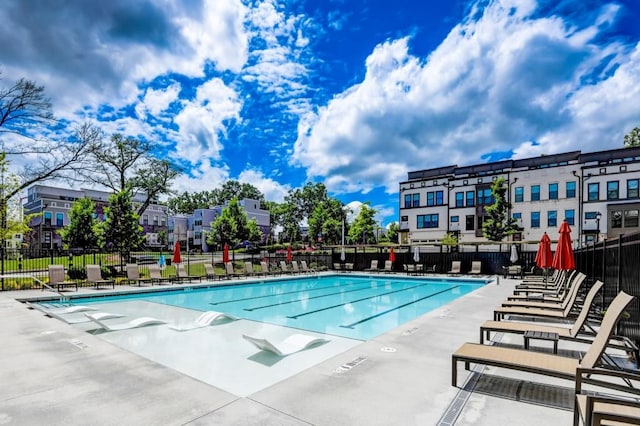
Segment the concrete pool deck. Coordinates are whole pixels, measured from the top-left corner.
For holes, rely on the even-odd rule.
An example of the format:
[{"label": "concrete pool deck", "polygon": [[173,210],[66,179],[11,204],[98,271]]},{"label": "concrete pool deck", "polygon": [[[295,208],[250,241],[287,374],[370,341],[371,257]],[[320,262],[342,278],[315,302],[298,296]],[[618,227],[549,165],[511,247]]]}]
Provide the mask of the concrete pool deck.
[{"label": "concrete pool deck", "polygon": [[[464,341],[479,342],[479,324],[492,317],[494,308],[510,294],[518,280],[501,279],[495,282],[369,341],[360,343],[288,378],[247,396],[240,397],[125,350],[102,338],[28,308],[17,300],[44,296],[40,290],[0,293],[0,384],[0,424],[129,425],[182,425],[186,424],[249,425],[483,425],[512,424],[517,425],[572,424],[573,382],[495,368],[485,368],[482,375],[471,374],[459,366],[458,383],[463,388],[469,376],[468,391],[451,386],[451,355]],[[82,289],[79,293],[95,294],[103,290]],[[522,336],[513,336],[513,344],[522,344]]]}]

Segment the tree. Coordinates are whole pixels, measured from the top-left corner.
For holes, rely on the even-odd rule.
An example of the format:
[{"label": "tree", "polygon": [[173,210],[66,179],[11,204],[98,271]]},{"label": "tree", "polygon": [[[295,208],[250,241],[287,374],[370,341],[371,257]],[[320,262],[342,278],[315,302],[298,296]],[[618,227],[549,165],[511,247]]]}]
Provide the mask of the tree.
[{"label": "tree", "polygon": [[260,242],[262,239],[262,233],[259,228],[255,219],[248,219],[246,212],[241,207],[237,198],[233,198],[223,210],[220,215],[215,221],[211,223],[211,232],[207,233],[207,244],[212,245],[221,245],[225,243],[235,245],[243,241]]},{"label": "tree", "polygon": [[504,177],[500,177],[492,182],[491,187],[492,196],[495,202],[486,208],[487,218],[483,224],[483,236],[489,240],[498,242],[503,240],[505,236],[510,235],[519,231],[516,219],[509,216],[509,212],[512,206],[506,199],[506,189]]},{"label": "tree", "polygon": [[394,222],[389,225],[387,233],[387,236],[390,242],[398,243],[399,224],[396,222]]},{"label": "tree", "polygon": [[[4,250],[6,246],[5,241],[9,240],[17,234],[26,234],[31,229],[28,225],[29,221],[33,216],[24,217],[20,214],[22,207],[19,202],[20,201],[15,199],[7,199],[0,207],[0,218],[2,218],[2,225],[0,228],[0,241],[3,243],[0,249]],[[13,191],[15,187],[19,186],[18,179],[15,175],[8,173],[7,166],[8,162],[5,157],[4,153],[0,153],[0,197],[4,199],[4,193]]]},{"label": "tree", "polygon": [[640,127],[636,127],[630,131],[624,138],[624,146],[625,148],[634,147],[639,147],[640,145]]},{"label": "tree", "polygon": [[132,200],[132,196],[130,192],[125,190],[112,194],[109,198],[109,205],[105,208],[107,219],[98,225],[99,233],[99,240],[101,247],[109,249],[114,249],[119,252],[123,259],[129,260],[131,251],[138,249],[144,244],[143,228],[139,223],[139,215],[133,211]]},{"label": "tree", "polygon": [[95,209],[95,203],[89,198],[81,198],[73,203],[69,212],[70,224],[58,231],[64,243],[70,248],[93,248],[97,247],[98,241],[98,237],[96,233],[96,228],[97,222],[94,217]]},{"label": "tree", "polygon": [[35,82],[21,78],[11,86],[4,88],[0,88],[0,133],[11,133],[26,138],[34,138],[33,129],[41,126],[46,127],[55,123],[55,119],[52,110],[52,105],[50,99],[45,95],[44,86],[38,85]]},{"label": "tree", "polygon": [[322,235],[322,241],[329,244],[339,244],[342,236],[342,227],[343,221],[346,221],[346,214],[344,210],[344,204],[336,199],[328,199],[317,204],[308,220],[309,230],[309,236],[314,236]]},{"label": "tree", "polygon": [[353,242],[361,242],[364,244],[375,240],[375,232],[376,222],[374,218],[376,213],[376,210],[370,207],[368,203],[364,203],[361,207],[358,215],[350,227],[348,235],[350,240]]},{"label": "tree", "polygon": [[155,148],[150,142],[137,140],[131,137],[126,138],[120,134],[113,134],[107,142],[103,137],[93,142],[89,150],[94,163],[92,167],[83,171],[82,175],[89,181],[106,187],[114,191],[114,193],[129,191],[133,194],[140,193],[145,194],[145,200],[137,208],[137,214],[142,214],[153,200],[163,194],[169,194],[171,183],[181,172],[168,161],[154,158],[151,154]]}]

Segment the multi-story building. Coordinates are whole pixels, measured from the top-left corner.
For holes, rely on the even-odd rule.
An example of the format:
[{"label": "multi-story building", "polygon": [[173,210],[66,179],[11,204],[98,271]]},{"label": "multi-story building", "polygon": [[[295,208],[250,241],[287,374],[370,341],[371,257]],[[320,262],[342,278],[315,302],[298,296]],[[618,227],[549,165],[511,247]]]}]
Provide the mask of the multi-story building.
[{"label": "multi-story building", "polygon": [[[27,197],[23,206],[25,214],[39,214],[30,221],[32,231],[28,241],[32,248],[57,250],[62,248],[62,242],[57,230],[68,225],[70,221],[68,213],[74,201],[83,198],[89,198],[95,203],[96,209],[95,215],[98,221],[104,220],[104,209],[108,204],[110,193],[91,189],[83,189],[77,190],[39,185],[34,185],[28,188]],[[167,207],[156,202],[147,207],[140,218],[140,223],[143,227],[148,247],[159,247],[161,242],[158,236],[160,232],[167,229]],[[137,208],[146,198],[142,195],[136,195],[133,199],[133,208]]]},{"label": "multi-story building", "polygon": [[638,215],[640,208],[639,182],[640,178],[640,148],[624,148],[615,150],[587,153],[577,151],[531,158],[499,161],[483,164],[459,167],[455,165],[425,170],[409,172],[407,181],[400,182],[400,241],[406,244],[437,243],[448,233],[455,233],[461,243],[485,242],[482,232],[482,225],[486,217],[485,207],[494,203],[490,187],[493,180],[503,177],[507,188],[507,197],[512,206],[510,214],[522,228],[522,232],[512,236],[512,240],[537,242],[545,231],[553,237],[564,218],[572,227],[572,237],[579,244],[627,233],[640,231]]},{"label": "multi-story building", "polygon": [[[223,206],[217,206],[206,209],[196,209],[192,214],[182,215],[170,216],[168,222],[169,245],[173,245],[175,241],[179,241],[190,249],[195,249],[204,252],[209,252],[213,250],[206,242],[206,235],[211,229],[211,224],[222,212]],[[270,233],[270,218],[269,211],[261,209],[259,200],[250,199],[239,200],[238,204],[243,208],[249,219],[255,219],[265,238]]]}]

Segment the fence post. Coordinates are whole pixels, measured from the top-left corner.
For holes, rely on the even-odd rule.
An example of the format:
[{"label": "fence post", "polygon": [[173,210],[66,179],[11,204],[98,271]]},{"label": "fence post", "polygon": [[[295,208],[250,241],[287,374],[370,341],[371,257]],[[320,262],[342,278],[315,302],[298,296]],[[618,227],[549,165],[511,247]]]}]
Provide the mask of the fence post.
[{"label": "fence post", "polygon": [[620,286],[620,284],[622,275],[621,274],[623,264],[622,259],[622,240],[624,236],[624,234],[620,234],[618,237],[618,267],[616,281],[616,296],[620,291],[621,284]]}]

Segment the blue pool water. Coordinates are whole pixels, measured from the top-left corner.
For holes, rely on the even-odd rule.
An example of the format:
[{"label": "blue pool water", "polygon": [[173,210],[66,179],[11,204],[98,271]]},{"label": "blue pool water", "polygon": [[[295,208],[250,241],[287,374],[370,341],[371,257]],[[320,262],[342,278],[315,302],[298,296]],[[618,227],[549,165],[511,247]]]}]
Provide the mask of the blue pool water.
[{"label": "blue pool water", "polygon": [[487,281],[480,279],[407,278],[397,277],[342,276],[310,277],[276,281],[266,280],[262,282],[194,288],[178,291],[149,292],[116,296],[73,299],[78,304],[104,303],[140,300],[201,311],[213,310],[228,313],[246,319],[356,339],[367,340],[388,331],[485,285]]}]

